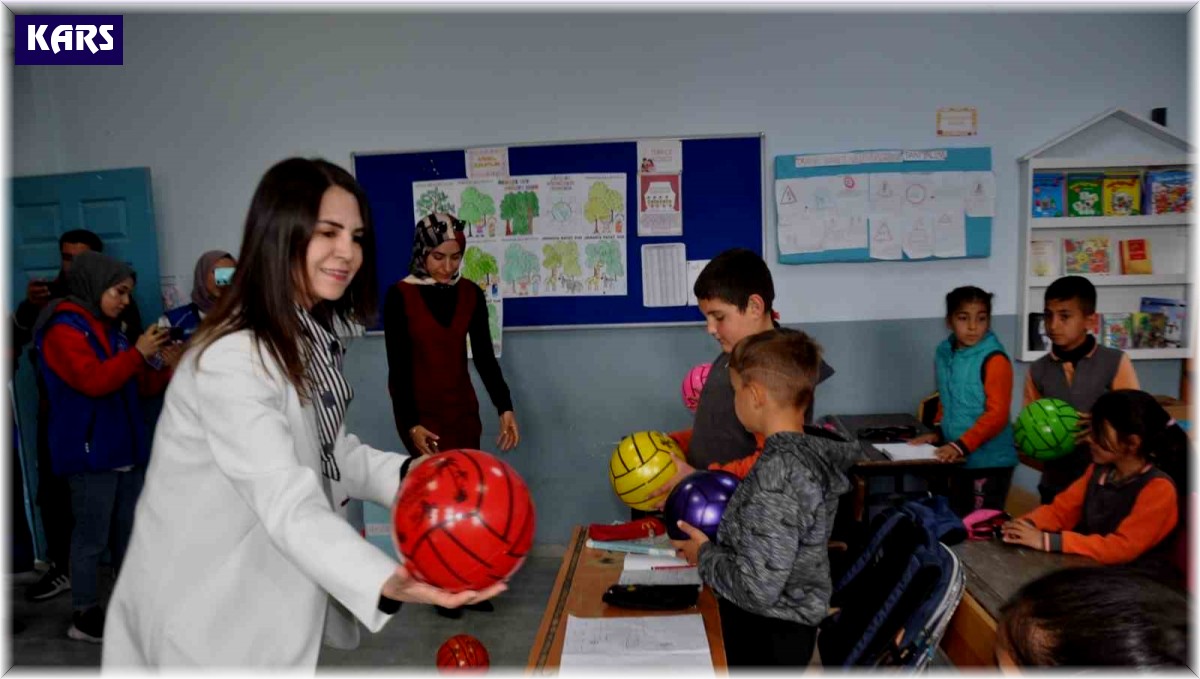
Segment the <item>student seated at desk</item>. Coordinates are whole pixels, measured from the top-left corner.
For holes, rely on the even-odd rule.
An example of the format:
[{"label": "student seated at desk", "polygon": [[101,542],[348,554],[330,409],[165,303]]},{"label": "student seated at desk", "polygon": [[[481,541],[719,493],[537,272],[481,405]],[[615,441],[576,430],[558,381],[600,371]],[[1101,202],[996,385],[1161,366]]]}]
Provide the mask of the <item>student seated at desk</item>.
[{"label": "student seated at desk", "polygon": [[1189,660],[1188,647],[1189,607],[1187,597],[1148,574],[1133,569],[1082,567],[1056,571],[1026,585],[1003,607],[997,633],[995,655],[1000,668],[1048,666],[1120,667],[1157,668],[1186,667]]},{"label": "student seated at desk", "polygon": [[939,398],[938,414],[940,433],[925,434],[910,440],[912,444],[945,441],[935,452],[940,461],[951,462],[966,458],[964,466],[952,477],[950,499],[952,510],[961,517],[981,508],[1003,510],[1017,458],[1012,428],[1009,422],[1013,376],[1012,365],[1002,345],[990,328],[992,294],[972,285],[954,289],[946,295],[946,324],[952,332],[936,349],[935,367]]},{"label": "student seated at desk", "polygon": [[699,575],[718,597],[725,649],[730,666],[805,666],[811,659],[818,624],[826,617],[832,588],[827,547],[839,496],[850,488],[845,472],[859,455],[859,444],[806,435],[802,431],[820,366],[820,347],[801,331],[778,329],[753,335],[736,344],[729,363],[736,415],[745,428],[765,436],[764,450],[728,503],[714,542],[684,521],[678,524],[690,539],[672,542],[682,557],[699,566]]},{"label": "student seated at desk", "polygon": [[1086,555],[1106,564],[1129,563],[1145,556],[1148,561],[1157,561],[1169,551],[1169,537],[1177,525],[1179,512],[1176,483],[1186,484],[1186,436],[1150,394],[1135,390],[1118,390],[1102,395],[1093,405],[1090,444],[1092,462],[1083,475],[1055,498],[1052,504],[1042,506],[1021,518],[1003,525],[1004,541],[1037,549]]},{"label": "student seated at desk", "polygon": [[[722,469],[744,478],[762,450],[763,440],[746,430],[734,413],[734,394],[728,369],[731,351],[743,338],[779,327],[772,307],[775,295],[771,272],[762,257],[748,249],[731,249],[719,254],[706,265],[696,279],[694,293],[707,322],[706,331],[718,341],[722,352],[713,362],[696,408],[693,429],[670,433],[679,444],[687,459],[677,462],[677,474],[654,493],[663,501],[678,482],[697,469]],[[832,375],[835,371],[821,359],[815,384],[819,384]],[[812,403],[809,403],[806,421],[812,421]]]}]

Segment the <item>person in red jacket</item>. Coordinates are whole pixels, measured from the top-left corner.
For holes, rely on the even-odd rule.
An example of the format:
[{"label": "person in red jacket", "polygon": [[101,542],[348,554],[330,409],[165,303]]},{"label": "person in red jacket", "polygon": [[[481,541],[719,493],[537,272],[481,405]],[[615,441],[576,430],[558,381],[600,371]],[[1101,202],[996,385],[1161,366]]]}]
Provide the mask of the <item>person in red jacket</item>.
[{"label": "person in red jacket", "polygon": [[[34,340],[39,351],[39,369],[45,381],[50,404],[49,443],[53,473],[68,478],[74,519],[70,555],[73,615],[68,637],[99,644],[102,640],[104,614],[99,605],[98,567],[101,554],[109,547],[114,570],[119,569],[132,529],[133,511],[141,489],[150,447],[138,399],[163,391],[171,373],[152,369],[147,362],[170,338],[165,330],[152,325],[132,346],[117,324],[117,319],[130,303],[136,275],[128,265],[98,252],[79,253],[66,276],[66,296],[49,302],[34,327]],[[162,350],[169,366],[177,361],[181,349],[171,346]]]},{"label": "person in red jacket", "polygon": [[1177,484],[1186,484],[1186,435],[1151,395],[1139,390],[1115,390],[1102,395],[1093,405],[1090,447],[1092,462],[1084,474],[1049,503],[1003,526],[1003,541],[1040,550],[1080,554],[1106,564],[1165,562],[1179,515]]}]

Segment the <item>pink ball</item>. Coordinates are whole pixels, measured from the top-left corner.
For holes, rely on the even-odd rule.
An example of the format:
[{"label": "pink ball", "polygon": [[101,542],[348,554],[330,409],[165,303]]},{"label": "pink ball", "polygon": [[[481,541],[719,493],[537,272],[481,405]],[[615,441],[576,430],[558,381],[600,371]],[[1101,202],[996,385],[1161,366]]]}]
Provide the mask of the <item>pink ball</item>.
[{"label": "pink ball", "polygon": [[695,366],[689,370],[682,383],[681,388],[684,404],[689,410],[694,412],[696,410],[702,389],[708,377],[712,366],[711,363],[703,363]]}]

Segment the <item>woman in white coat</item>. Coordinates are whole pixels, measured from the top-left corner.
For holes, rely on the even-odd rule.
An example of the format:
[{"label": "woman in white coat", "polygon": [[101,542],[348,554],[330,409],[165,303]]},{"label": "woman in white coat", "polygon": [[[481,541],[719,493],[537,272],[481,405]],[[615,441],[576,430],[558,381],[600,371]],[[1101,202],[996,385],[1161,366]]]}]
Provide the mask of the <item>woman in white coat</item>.
[{"label": "woman in white coat", "polygon": [[406,456],[375,450],[346,433],[341,421],[352,392],[341,373],[343,349],[332,330],[336,322],[364,321],[374,306],[374,240],[365,193],[345,170],[324,161],[293,158],[278,163],[264,175],[251,202],[234,282],[201,327],[172,379],[157,430],[131,542],[106,615],[103,667],[210,665],[315,668],[327,616],[352,615],[375,633],[404,601],[455,607],[487,599],[506,589],[503,582],[483,591],[452,594],[413,580],[404,568],[367,541],[337,513],[330,495],[335,491],[390,506],[411,460]]}]

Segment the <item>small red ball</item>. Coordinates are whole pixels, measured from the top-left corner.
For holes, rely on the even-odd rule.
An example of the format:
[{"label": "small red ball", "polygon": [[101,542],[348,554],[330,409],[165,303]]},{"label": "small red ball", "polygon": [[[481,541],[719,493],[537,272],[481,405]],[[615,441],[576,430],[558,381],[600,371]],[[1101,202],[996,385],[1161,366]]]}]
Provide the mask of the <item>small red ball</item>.
[{"label": "small red ball", "polygon": [[488,667],[490,663],[488,652],[482,643],[476,638],[470,635],[460,634],[452,637],[442,644],[437,653],[436,660],[437,667],[441,670],[453,670],[469,668],[483,669]]}]

